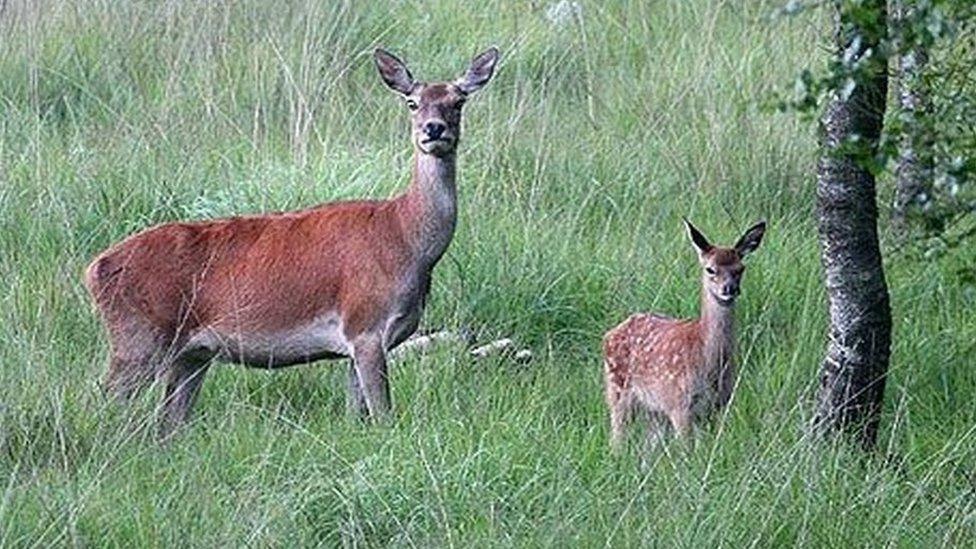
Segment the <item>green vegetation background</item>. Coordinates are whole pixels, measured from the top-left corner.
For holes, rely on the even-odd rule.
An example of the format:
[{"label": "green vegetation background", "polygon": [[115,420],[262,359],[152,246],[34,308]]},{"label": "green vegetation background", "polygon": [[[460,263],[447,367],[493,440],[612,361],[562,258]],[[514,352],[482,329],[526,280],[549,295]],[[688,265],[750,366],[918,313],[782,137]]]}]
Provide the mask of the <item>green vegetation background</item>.
[{"label": "green vegetation background", "polygon": [[[976,371],[973,367],[976,321],[971,248],[919,260],[885,242],[886,266],[893,298],[895,338],[881,446],[893,467],[844,446],[815,445],[803,436],[827,329],[813,214],[816,143],[814,125],[761,108],[774,89],[788,84],[798,68],[827,57],[826,19],[815,15],[787,21],[770,18],[777,1],[638,1],[562,3],[526,2],[131,1],[99,0],[88,2],[7,3],[0,28],[0,545],[218,546],[371,545],[444,546],[580,545],[741,546],[751,545],[908,546],[972,545],[976,534]],[[212,369],[189,427],[166,449],[151,440],[156,390],[128,408],[108,402],[98,389],[108,347],[81,284],[82,269],[97,252],[135,230],[159,222],[291,209],[336,199],[392,196],[407,182],[410,154],[406,110],[376,76],[369,53],[380,44],[403,56],[420,79],[453,78],[480,49],[496,43],[504,54],[496,79],[467,106],[459,172],[460,230],[436,273],[424,327],[475,327],[482,339],[512,335],[537,355],[531,365],[473,361],[459,348],[399,359],[393,364],[394,425],[368,429],[344,417],[345,362],[323,363],[271,373],[224,365]],[[634,310],[656,310],[680,316],[697,315],[698,267],[679,223],[688,214],[714,241],[729,242],[758,217],[770,219],[768,237],[750,263],[739,308],[742,375],[733,402],[719,420],[702,431],[692,452],[676,443],[640,462],[638,428],[630,452],[617,460],[608,455],[599,345],[602,333]],[[891,202],[890,182],[880,188],[883,207]]]}]

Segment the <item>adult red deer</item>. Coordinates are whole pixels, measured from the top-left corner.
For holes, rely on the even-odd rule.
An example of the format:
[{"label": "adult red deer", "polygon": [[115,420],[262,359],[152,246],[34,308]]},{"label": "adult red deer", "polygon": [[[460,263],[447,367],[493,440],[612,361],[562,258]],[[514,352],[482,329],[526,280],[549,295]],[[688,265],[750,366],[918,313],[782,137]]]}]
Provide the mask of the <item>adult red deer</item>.
[{"label": "adult red deer", "polygon": [[390,406],[386,353],[416,331],[430,287],[431,273],[452,239],[457,215],[455,169],[462,107],[467,97],[490,81],[498,59],[498,50],[492,47],[474,58],[466,72],[457,81],[428,84],[416,81],[402,61],[378,48],[373,57],[386,85],[402,96],[411,114],[414,153],[412,179],[406,191],[393,199],[334,202],[300,211],[189,223],[166,223],[133,235],[100,254],[87,269],[85,281],[107,329],[112,351],[104,388],[121,397],[128,397],[157,379],[166,381],[160,432],[164,438],[185,420],[209,365],[214,359],[265,368],[274,368],[350,356],[348,405],[359,414],[376,419],[388,414]]},{"label": "adult red deer", "polygon": [[754,224],[732,248],[714,246],[686,219],[686,228],[702,265],[701,314],[700,319],[678,320],[655,314],[635,314],[607,333],[603,339],[606,398],[610,411],[611,445],[616,451],[623,441],[625,427],[635,409],[643,409],[649,416],[648,442],[660,441],[669,423],[680,436],[687,437],[695,420],[725,406],[731,397],[735,374],[733,359],[735,338],[733,309],[745,267],[741,260],[760,246],[766,227],[765,221]]}]

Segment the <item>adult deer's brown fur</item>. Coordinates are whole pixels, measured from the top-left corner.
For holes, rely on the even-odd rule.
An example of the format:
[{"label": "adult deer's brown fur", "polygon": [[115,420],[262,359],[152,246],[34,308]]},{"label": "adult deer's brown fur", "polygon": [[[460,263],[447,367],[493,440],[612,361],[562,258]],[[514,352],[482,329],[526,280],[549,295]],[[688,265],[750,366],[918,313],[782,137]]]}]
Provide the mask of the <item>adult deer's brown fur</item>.
[{"label": "adult deer's brown fur", "polygon": [[606,334],[603,341],[606,397],[610,412],[611,446],[616,449],[621,446],[626,425],[635,410],[643,410],[649,417],[648,441],[653,442],[662,438],[669,422],[675,431],[684,438],[689,433],[695,420],[725,406],[731,397],[735,374],[733,358],[735,340],[733,311],[744,269],[742,259],[758,247],[765,231],[765,222],[756,223],[732,248],[714,246],[686,219],[686,228],[702,265],[701,318],[691,320],[678,320],[655,314],[635,314]]},{"label": "adult deer's brown fur", "polygon": [[453,238],[456,220],[455,157],[460,134],[461,108],[467,96],[487,84],[493,73],[499,52],[494,47],[477,56],[463,76],[454,82],[427,84],[415,81],[402,61],[382,50],[375,51],[375,63],[385,83],[404,97],[411,114],[414,155],[412,179],[406,192],[392,199],[329,203],[301,211],[191,223],[168,223],[137,233],[103,252],[88,266],[85,282],[106,325],[112,349],[105,388],[118,396],[129,396],[158,377],[166,383],[161,433],[166,436],[185,419],[209,364],[214,359],[273,369],[328,358],[352,357],[349,373],[349,404],[354,411],[372,417],[384,416],[390,408],[386,353],[416,330],[429,291],[431,272]]}]

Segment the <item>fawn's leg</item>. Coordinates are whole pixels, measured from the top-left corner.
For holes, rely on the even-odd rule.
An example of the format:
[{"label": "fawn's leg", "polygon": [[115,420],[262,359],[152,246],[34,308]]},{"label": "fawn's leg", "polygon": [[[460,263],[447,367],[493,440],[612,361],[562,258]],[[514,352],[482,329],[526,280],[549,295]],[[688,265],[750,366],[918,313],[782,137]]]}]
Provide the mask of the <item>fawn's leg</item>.
[{"label": "fawn's leg", "polygon": [[[665,414],[658,412],[648,412],[646,416],[647,423],[645,436],[642,450],[640,454],[640,462],[642,467],[646,468],[651,466],[657,458],[659,460],[662,454],[654,452],[664,444],[668,436],[668,432],[671,428],[669,420]],[[665,454],[668,449],[665,447]]]},{"label": "fawn's leg", "polygon": [[648,420],[647,431],[645,441],[645,449],[649,452],[653,451],[665,442],[671,425],[667,416],[659,413],[649,414]]},{"label": "fawn's leg", "polygon": [[693,412],[690,406],[682,406],[668,413],[668,417],[675,432],[681,440],[690,445],[693,444],[692,430],[693,426]]},{"label": "fawn's leg", "polygon": [[629,400],[618,393],[610,404],[610,444],[612,453],[619,453],[622,449],[625,438],[627,425],[630,421],[630,417],[632,412]]},{"label": "fawn's leg", "polygon": [[629,396],[615,375],[613,365],[610,359],[605,356],[604,361],[605,385],[605,396],[609,411],[610,425],[609,443],[612,453],[617,454],[621,451],[625,437],[625,429],[630,420],[631,404]]}]

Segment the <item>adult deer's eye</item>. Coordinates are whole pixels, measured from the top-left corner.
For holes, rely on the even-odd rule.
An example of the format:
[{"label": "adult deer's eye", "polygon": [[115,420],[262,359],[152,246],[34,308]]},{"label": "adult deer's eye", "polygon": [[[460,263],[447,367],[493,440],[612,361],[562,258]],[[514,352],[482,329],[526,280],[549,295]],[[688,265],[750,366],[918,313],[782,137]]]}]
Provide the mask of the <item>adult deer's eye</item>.
[{"label": "adult deer's eye", "polygon": [[716,273],[716,272],[713,268],[709,267],[705,267],[705,270],[708,275],[710,275],[714,276]]},{"label": "adult deer's eye", "polygon": [[417,102],[411,99],[407,99],[406,102],[407,107],[412,111],[413,111],[417,110],[418,106]]}]

